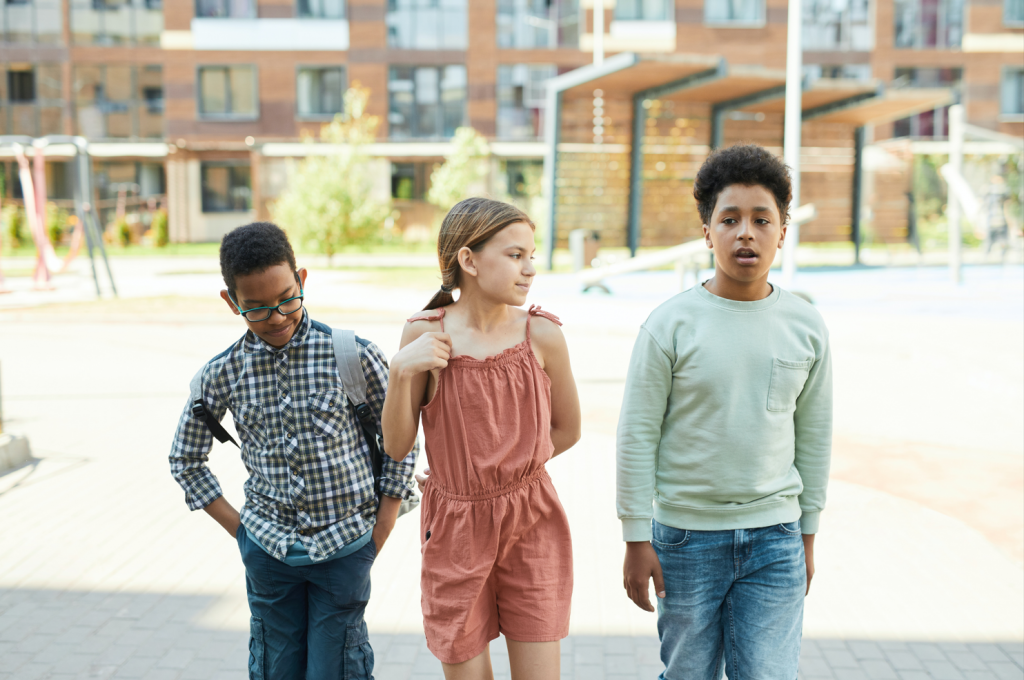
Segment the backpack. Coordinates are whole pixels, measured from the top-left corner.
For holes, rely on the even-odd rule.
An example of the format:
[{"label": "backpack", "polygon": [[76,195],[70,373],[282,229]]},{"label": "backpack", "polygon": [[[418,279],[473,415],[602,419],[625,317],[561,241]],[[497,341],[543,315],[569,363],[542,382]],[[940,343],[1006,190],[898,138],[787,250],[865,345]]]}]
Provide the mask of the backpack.
[{"label": "backpack", "polygon": [[[383,448],[378,439],[373,413],[366,403],[367,384],[358,353],[357,342],[366,345],[366,341],[356,337],[352,330],[331,329],[334,353],[344,392],[360,426],[371,455],[371,467],[374,480],[374,489],[379,501],[380,496],[379,481],[383,471]],[[203,421],[216,439],[222,443],[229,441],[239,448],[239,444],[205,408],[202,397],[202,380],[206,365],[190,381],[190,401],[192,414]],[[419,499],[415,494],[401,502],[398,515],[399,517],[415,509],[419,504]]]}]

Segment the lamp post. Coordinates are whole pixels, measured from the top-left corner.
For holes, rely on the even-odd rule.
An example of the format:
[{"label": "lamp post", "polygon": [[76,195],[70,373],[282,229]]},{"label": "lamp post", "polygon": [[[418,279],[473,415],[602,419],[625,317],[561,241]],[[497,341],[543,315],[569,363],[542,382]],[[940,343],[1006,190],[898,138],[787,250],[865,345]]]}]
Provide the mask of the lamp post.
[{"label": "lamp post", "polygon": [[[800,206],[800,169],[802,104],[802,43],[801,39],[802,21],[802,0],[789,0],[788,7],[785,107],[784,120],[784,160],[791,172],[792,194],[790,213]],[[783,248],[782,281],[785,287],[791,286],[797,269],[796,257],[799,240],[799,225],[791,223],[788,228]]]}]

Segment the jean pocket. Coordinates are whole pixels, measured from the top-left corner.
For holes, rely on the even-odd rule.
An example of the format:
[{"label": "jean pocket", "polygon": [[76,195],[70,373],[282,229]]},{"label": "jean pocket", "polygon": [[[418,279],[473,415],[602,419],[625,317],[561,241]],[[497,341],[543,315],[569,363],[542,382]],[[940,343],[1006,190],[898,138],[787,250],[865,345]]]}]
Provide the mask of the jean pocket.
[{"label": "jean pocket", "polygon": [[773,362],[773,366],[767,400],[767,411],[786,412],[794,411],[796,407],[796,401],[801,393],[814,360],[798,361],[781,360],[776,358]]},{"label": "jean pocket", "polygon": [[349,624],[346,629],[345,641],[344,680],[372,680],[372,674],[374,663],[374,655],[368,637],[365,621]]},{"label": "jean pocket", "polygon": [[792,536],[797,536],[802,535],[800,521],[798,520],[788,523],[779,523],[776,528],[785,535]]},{"label": "jean pocket", "polygon": [[662,524],[654,519],[652,527],[652,542],[656,548],[669,550],[682,548],[688,543],[691,533],[689,530],[680,529]]},{"label": "jean pocket", "polygon": [[248,668],[249,672],[249,680],[266,680],[265,665],[265,647],[264,628],[262,619],[257,617],[252,617],[250,625],[249,658]]}]

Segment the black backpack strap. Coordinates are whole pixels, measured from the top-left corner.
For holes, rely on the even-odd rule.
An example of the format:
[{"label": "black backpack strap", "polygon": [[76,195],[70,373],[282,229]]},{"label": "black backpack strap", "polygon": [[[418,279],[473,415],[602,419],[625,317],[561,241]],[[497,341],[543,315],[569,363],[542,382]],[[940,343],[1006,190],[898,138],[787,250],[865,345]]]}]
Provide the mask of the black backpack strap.
[{"label": "black backpack strap", "polygon": [[193,415],[204,422],[215,438],[222,443],[229,441],[239,448],[238,443],[209,412],[204,405],[202,383],[207,366],[203,366],[193,378],[190,384],[190,402]]}]

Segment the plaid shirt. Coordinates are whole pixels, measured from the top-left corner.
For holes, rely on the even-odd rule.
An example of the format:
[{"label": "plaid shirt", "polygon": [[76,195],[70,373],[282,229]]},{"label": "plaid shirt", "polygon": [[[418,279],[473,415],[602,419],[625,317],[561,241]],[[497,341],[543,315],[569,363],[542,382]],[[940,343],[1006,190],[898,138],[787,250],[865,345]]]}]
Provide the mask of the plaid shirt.
[{"label": "plaid shirt", "polygon": [[[271,554],[283,560],[293,542],[300,541],[313,561],[322,561],[373,528],[377,507],[369,448],[359,424],[343,392],[332,341],[331,329],[310,319],[307,312],[289,343],[277,350],[250,332],[203,368],[203,397],[206,410],[219,421],[230,408],[241,443],[241,456],[249,474],[241,516],[243,524]],[[180,419],[169,459],[173,475],[185,491],[188,508],[202,509],[222,495],[220,485],[206,464],[214,437],[203,421],[194,416],[188,403]],[[386,359],[375,345],[356,343],[367,382],[367,403],[377,417],[378,431],[389,371]],[[404,499],[412,495],[412,477],[419,444],[400,464],[385,456],[380,490],[386,495]]]}]

